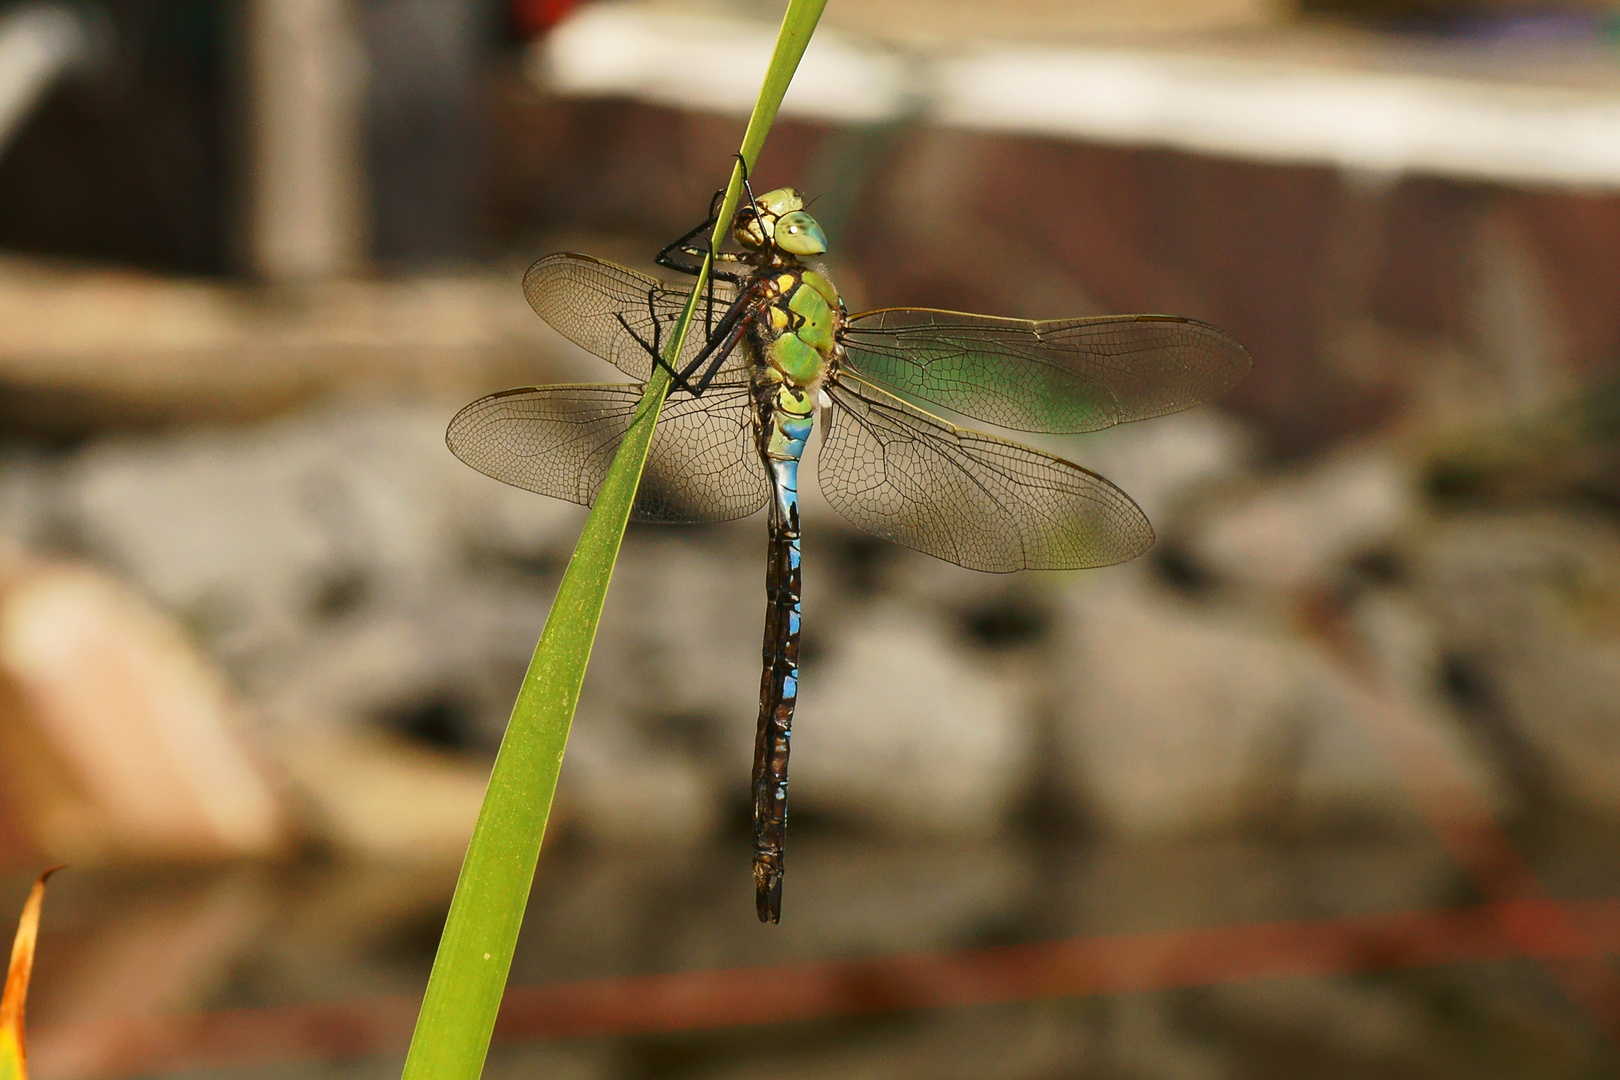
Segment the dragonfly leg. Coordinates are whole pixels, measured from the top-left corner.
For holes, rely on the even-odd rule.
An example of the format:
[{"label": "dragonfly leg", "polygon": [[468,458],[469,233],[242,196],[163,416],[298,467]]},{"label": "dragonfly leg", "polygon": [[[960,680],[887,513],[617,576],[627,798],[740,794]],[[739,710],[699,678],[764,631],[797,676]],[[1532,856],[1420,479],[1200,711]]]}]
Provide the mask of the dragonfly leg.
[{"label": "dragonfly leg", "polygon": [[694,396],[701,396],[726,360],[739,345],[748,326],[748,322],[742,322],[734,330],[726,344],[709,358],[708,366],[692,391]]},{"label": "dragonfly leg", "polygon": [[[704,247],[697,247],[692,242],[697,236],[712,228],[717,218],[717,207],[712,204],[710,216],[661,250],[655,260],[661,266],[694,276],[701,273],[702,259],[712,254],[706,238]],[[706,291],[704,308],[706,339],[714,337],[715,285],[717,279],[741,286],[746,280],[746,275],[712,266],[706,282]],[[712,252],[715,262],[739,262],[737,256],[728,253]],[[678,259],[676,254],[687,254],[701,261],[695,262]],[[716,199],[723,199],[724,191],[716,192]]]},{"label": "dragonfly leg", "polygon": [[682,370],[673,373],[683,384],[689,381],[694,373],[705,365],[710,365],[692,393],[697,397],[701,394],[725,360],[736,347],[755,315],[751,309],[755,289],[749,289],[740,294],[706,340],[704,346]]},{"label": "dragonfly leg", "polygon": [[[693,277],[700,273],[703,259],[711,254],[708,239],[704,238],[701,246],[696,242],[701,235],[711,232],[717,220],[718,203],[712,205],[709,216],[660,250],[654,261],[659,265]],[[716,267],[711,270],[710,276],[739,285],[747,279],[745,274]],[[716,251],[713,255],[716,263],[740,263],[740,259],[736,254]],[[689,255],[692,259],[679,259],[679,255]],[[716,198],[723,198],[724,192],[719,191]]]},{"label": "dragonfly leg", "polygon": [[670,363],[662,354],[662,325],[657,315],[655,303],[656,290],[648,289],[648,308],[653,329],[652,340],[648,341],[629,325],[622,313],[614,313],[615,318],[625,330],[649,356],[656,367],[662,367],[671,374],[674,386],[697,396],[691,385]]},{"label": "dragonfly leg", "polygon": [[[752,292],[746,292],[732,305],[717,327],[713,327],[707,336],[703,347],[684,369],[677,370],[663,354],[662,325],[656,312],[656,289],[649,289],[647,294],[648,310],[653,329],[652,341],[649,341],[632,328],[622,313],[614,312],[614,318],[650,357],[655,367],[661,367],[670,373],[674,386],[696,397],[700,396],[726,359],[736,348],[752,319],[749,304]],[[708,365],[701,380],[694,387],[690,376],[706,364]]]},{"label": "dragonfly leg", "polygon": [[757,218],[760,214],[755,196],[751,187],[749,166],[743,155],[739,152],[733,155],[736,159],[741,169],[743,187],[750,207]]},{"label": "dragonfly leg", "polygon": [[697,247],[695,242],[701,234],[712,229],[718,219],[712,210],[710,216],[661,249],[654,260],[660,266],[693,276],[701,271],[701,263],[677,259],[677,254],[685,254],[701,259],[708,254],[707,247]]},{"label": "dragonfly leg", "polygon": [[662,358],[658,339],[659,335],[656,322],[653,340],[650,342],[644,338],[633,328],[629,324],[622,313],[614,313],[614,317],[629,336],[633,338],[642,350],[646,352],[656,366],[667,366]]},{"label": "dragonfly leg", "polygon": [[[707,239],[701,247],[694,242],[706,231],[712,232],[725,199],[726,189],[718,189],[713,197],[707,218],[664,247],[655,258],[656,264],[693,276],[701,272],[702,260],[712,257],[713,261],[739,264],[744,261],[738,254],[716,251]],[[742,171],[742,183],[749,207],[757,217],[760,213],[750,182],[750,171],[745,158],[739,152],[732,156],[737,159]],[[711,279],[716,278],[740,285],[747,279],[746,273],[723,271],[716,267],[711,269]],[[678,254],[687,255],[699,262],[677,259]]]},{"label": "dragonfly leg", "polygon": [[755,315],[741,302],[749,298],[746,292],[737,305],[727,315],[699,352],[678,375],[683,380],[688,380],[700,368],[704,368],[704,373],[693,390],[694,396],[700,396],[721,367],[741,341]]}]

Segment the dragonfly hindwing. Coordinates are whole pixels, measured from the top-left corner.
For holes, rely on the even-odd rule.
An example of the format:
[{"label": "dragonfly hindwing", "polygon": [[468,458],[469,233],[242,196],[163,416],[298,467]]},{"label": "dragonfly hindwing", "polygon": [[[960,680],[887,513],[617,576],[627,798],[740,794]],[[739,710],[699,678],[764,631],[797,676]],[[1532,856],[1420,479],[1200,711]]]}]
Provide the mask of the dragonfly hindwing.
[{"label": "dragonfly hindwing", "polygon": [[1107,480],[1072,463],[998,437],[949,424],[859,380],[843,378],[828,388],[834,403],[817,466],[822,490],[833,507],[852,523],[874,534],[971,569],[996,572],[1105,566],[1135,558],[1153,544],[1153,528],[1134,501]]}]

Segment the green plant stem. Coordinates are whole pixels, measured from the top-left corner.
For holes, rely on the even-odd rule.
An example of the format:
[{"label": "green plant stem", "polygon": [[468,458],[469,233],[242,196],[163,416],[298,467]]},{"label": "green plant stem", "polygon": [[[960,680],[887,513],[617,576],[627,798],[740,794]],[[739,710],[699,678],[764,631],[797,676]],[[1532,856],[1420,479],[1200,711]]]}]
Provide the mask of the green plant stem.
[{"label": "green plant stem", "polygon": [[[461,870],[403,1072],[403,1080],[476,1080],[482,1070],[528,897],[572,721],[609,584],[661,409],[670,387],[669,373],[656,367],[602,485],[559,588],[517,698]],[[741,159],[751,170],[827,0],[791,0],[741,147]],[[681,354],[695,308],[712,269],[713,251],[723,239],[742,192],[743,165],[734,167],[706,258],[664,356],[672,365]]]}]

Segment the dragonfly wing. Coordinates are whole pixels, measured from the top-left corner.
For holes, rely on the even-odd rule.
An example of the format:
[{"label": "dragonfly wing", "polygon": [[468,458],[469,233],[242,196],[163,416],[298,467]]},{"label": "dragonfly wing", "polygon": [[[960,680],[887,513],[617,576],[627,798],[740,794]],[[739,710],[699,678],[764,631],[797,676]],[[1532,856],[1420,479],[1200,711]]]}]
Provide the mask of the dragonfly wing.
[{"label": "dragonfly wing", "polygon": [[[591,384],[522,389],[493,394],[466,406],[452,419],[446,437],[450,449],[463,462],[493,478],[530,491],[591,506],[610,463],[632,419],[642,391],[637,386]],[[711,386],[701,399],[684,396],[667,401],[654,436],[633,513],[637,521],[698,522],[731,520],[754,513],[766,503],[771,489],[755,449],[752,403],[746,385]]]},{"label": "dragonfly wing", "polygon": [[832,506],[850,522],[879,536],[967,568],[991,572],[1098,567],[1129,560],[1145,551],[1154,541],[1153,529],[1136,503],[1107,480],[1076,465],[1004,439],[952,425],[869,385],[845,377],[827,388],[834,402],[818,463],[822,489]]},{"label": "dragonfly wing", "polygon": [[[575,253],[560,253],[539,260],[524,274],[524,292],[531,306],[540,317],[570,341],[608,361],[633,378],[645,382],[653,370],[652,360],[641,341],[664,348],[690,293],[690,286],[666,282],[615,264]],[[700,297],[682,354],[683,362],[691,359],[703,347],[709,322],[718,322],[735,295],[731,284],[717,281],[712,310],[707,297]],[[744,359],[739,350],[722,369],[742,368]]]},{"label": "dragonfly wing", "polygon": [[1130,315],[1068,320],[1030,321],[935,310],[895,308],[851,316],[843,332],[848,370],[936,405],[999,426],[1031,432],[1082,432],[1178,411],[1215,398],[1241,381],[1253,366],[1243,346],[1217,328],[1194,320],[1158,315]]}]

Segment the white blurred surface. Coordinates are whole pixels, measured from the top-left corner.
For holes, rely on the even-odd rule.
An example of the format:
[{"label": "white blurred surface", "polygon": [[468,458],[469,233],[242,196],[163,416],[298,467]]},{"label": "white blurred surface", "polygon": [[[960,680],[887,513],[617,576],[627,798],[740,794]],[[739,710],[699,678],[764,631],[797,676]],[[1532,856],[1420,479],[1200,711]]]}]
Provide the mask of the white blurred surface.
[{"label": "white blurred surface", "polygon": [[[580,95],[626,95],[671,106],[745,115],[751,110],[775,44],[776,27],[770,23],[699,12],[679,12],[626,4],[588,5],[554,29],[531,59],[536,77],[559,92]],[[913,83],[903,57],[893,51],[862,45],[828,30],[815,35],[781,107],[782,115],[850,122],[878,122],[900,115]]]},{"label": "white blurred surface", "polygon": [[[1082,140],[1169,147],[1223,156],[1322,165],[1379,173],[1410,172],[1527,183],[1603,187],[1620,186],[1620,79],[1605,78],[1605,64],[1584,51],[1567,65],[1552,54],[1503,74],[1500,56],[1488,49],[1435,48],[1432,62],[1394,38],[1386,49],[1346,34],[1340,50],[1331,31],[1308,45],[1280,37],[1209,47],[1178,37],[1161,44],[1035,44],[970,37],[915,48],[834,31],[819,32],[781,109],[785,114],[839,123],[892,121],[914,113],[945,125]],[[591,96],[626,96],[681,108],[739,114],[749,112],[770,54],[774,25],[655,1],[585,6],[540,42],[532,60],[535,78],[557,93]]]}]

